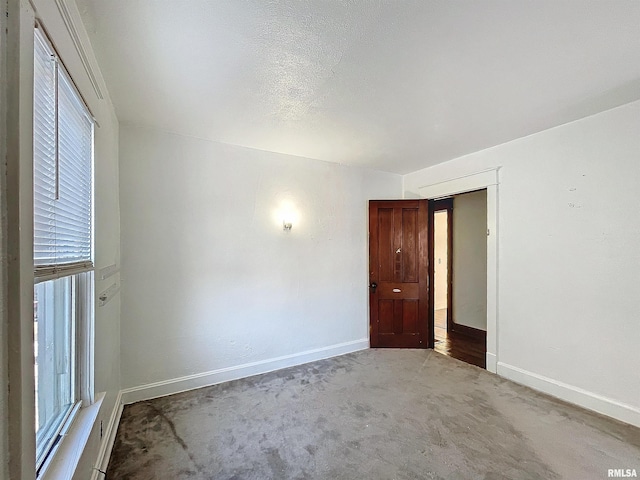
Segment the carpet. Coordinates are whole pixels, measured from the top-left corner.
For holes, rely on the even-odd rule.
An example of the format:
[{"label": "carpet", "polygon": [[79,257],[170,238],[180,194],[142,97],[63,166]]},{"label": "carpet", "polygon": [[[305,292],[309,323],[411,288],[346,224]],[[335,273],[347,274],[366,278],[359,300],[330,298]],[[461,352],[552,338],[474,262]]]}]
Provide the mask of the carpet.
[{"label": "carpet", "polygon": [[126,406],[123,412],[106,477],[110,480],[193,479],[249,480],[254,479],[497,479],[605,479],[609,468],[640,468],[640,429],[565,403],[493,375],[481,369],[428,350],[371,349],[261,375]]}]

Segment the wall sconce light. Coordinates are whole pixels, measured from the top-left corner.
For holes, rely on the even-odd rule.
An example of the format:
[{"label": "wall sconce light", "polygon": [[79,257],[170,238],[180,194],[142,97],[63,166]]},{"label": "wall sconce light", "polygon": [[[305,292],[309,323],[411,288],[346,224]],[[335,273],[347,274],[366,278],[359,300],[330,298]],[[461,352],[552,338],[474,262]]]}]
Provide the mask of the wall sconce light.
[{"label": "wall sconce light", "polygon": [[284,198],[278,202],[277,206],[272,210],[272,218],[276,229],[279,224],[284,231],[285,232],[291,232],[294,222],[299,228],[300,217],[300,213],[293,200],[294,199],[289,198],[290,194],[285,191],[282,195]]}]

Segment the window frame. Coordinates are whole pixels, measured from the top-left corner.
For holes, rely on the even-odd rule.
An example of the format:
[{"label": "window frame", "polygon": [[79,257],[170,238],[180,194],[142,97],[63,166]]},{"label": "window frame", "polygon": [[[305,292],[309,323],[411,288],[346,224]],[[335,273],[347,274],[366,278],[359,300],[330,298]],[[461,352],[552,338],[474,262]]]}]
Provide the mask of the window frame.
[{"label": "window frame", "polygon": [[[76,279],[72,276],[41,282],[34,282],[34,350],[36,354],[36,368],[38,372],[35,376],[36,398],[36,470],[38,470],[46,458],[46,454],[52,447],[57,438],[62,427],[72,415],[77,401],[77,385],[75,381],[77,367],[76,356],[76,333],[75,329],[76,307]],[[40,412],[40,391],[55,387],[48,382],[58,383],[55,378],[42,381],[43,375],[44,358],[39,358],[43,347],[47,350],[45,338],[41,338],[50,328],[54,329],[48,334],[54,337],[58,337],[58,320],[60,293],[53,284],[48,289],[45,284],[62,281],[60,280],[68,280],[62,293],[69,306],[68,315],[68,325],[65,329],[64,335],[68,340],[70,349],[73,354],[69,356],[69,365],[70,375],[67,393],[71,395],[70,403],[66,408],[50,418],[44,426],[38,427]],[[57,370],[55,366],[48,365],[50,370]],[[54,362],[59,360],[53,352]],[[35,348],[36,339],[39,347]],[[39,293],[38,290],[42,287],[44,287]]]},{"label": "window frame", "polygon": [[36,473],[38,478],[42,476],[53,459],[61,440],[65,435],[78,415],[80,409],[95,404],[94,377],[94,350],[93,321],[95,309],[94,298],[94,270],[81,273],[61,276],[54,279],[48,278],[35,278],[34,285],[63,278],[71,278],[73,283],[72,291],[74,306],[73,324],[74,356],[74,377],[73,381],[74,393],[74,400],[57,425],[52,429],[46,445],[36,459]]},{"label": "window frame", "polygon": [[[94,331],[95,309],[95,283],[94,273],[95,239],[95,121],[80,92],[64,65],[44,28],[36,21],[34,32],[33,54],[36,54],[36,42],[42,42],[56,63],[55,68],[56,79],[55,84],[55,149],[58,150],[60,116],[57,105],[61,83],[56,75],[62,75],[79,107],[90,122],[90,211],[90,261],[67,264],[54,262],[44,268],[34,263],[34,291],[37,284],[64,278],[71,278],[71,293],[73,305],[71,350],[73,370],[71,383],[73,390],[74,399],[46,440],[46,446],[41,449],[36,459],[36,477],[42,477],[51,463],[60,444],[62,438],[66,435],[81,409],[95,404],[94,373]],[[36,107],[34,98],[34,113]]]}]

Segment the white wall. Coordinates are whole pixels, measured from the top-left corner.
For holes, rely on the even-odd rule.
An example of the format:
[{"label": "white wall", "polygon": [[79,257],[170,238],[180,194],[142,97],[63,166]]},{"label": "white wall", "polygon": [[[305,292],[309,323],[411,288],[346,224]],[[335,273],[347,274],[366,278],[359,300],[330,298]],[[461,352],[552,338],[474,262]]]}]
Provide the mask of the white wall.
[{"label": "white wall", "polygon": [[[47,0],[10,0],[9,5],[9,35],[15,42],[10,46],[11,74],[7,84],[11,88],[8,126],[12,132],[8,158],[11,186],[6,203],[12,215],[9,219],[12,232],[22,232],[9,245],[18,261],[10,270],[12,282],[7,299],[16,306],[9,320],[12,344],[7,359],[13,373],[11,394],[15,400],[10,400],[8,418],[3,413],[2,421],[16,434],[11,441],[11,475],[26,480],[34,476],[35,443],[33,397],[33,310],[32,181],[31,174],[33,159],[32,155],[33,35],[34,15],[43,26],[97,121],[95,133],[95,234],[96,294],[118,280],[118,274],[104,281],[100,277],[100,270],[107,265],[120,264],[119,252],[120,232],[118,181],[118,122],[74,2],[70,0],[51,1]],[[120,387],[120,301],[117,295],[104,307],[96,307],[95,324],[95,390],[106,394],[88,443],[81,457],[74,478],[89,479],[100,448],[100,423],[107,425],[113,412]]]},{"label": "white wall", "polygon": [[[120,189],[122,210],[122,343],[123,387],[134,387],[290,355],[349,342],[368,343],[368,199],[401,198],[401,176],[228,145],[125,125],[120,129]],[[293,231],[283,232],[281,207],[294,209]]]},{"label": "white wall", "polygon": [[448,214],[446,210],[434,212],[434,263],[434,277],[435,288],[434,295],[435,309],[438,310],[448,308],[448,219]]},{"label": "white wall", "polygon": [[635,423],[640,425],[640,361],[638,313],[640,309],[640,219],[638,208],[640,200],[640,102],[634,102],[587,118],[404,176],[406,196],[415,196],[421,187],[501,165],[499,191],[499,238],[498,372],[519,380]]},{"label": "white wall", "polygon": [[453,317],[455,323],[483,330],[487,329],[487,198],[486,189],[454,196],[453,227]]}]

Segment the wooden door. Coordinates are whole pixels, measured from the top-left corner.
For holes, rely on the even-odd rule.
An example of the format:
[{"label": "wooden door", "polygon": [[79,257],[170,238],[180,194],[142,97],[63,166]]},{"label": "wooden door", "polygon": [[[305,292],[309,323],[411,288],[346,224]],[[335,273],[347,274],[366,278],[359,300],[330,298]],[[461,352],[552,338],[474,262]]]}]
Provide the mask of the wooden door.
[{"label": "wooden door", "polygon": [[370,297],[370,347],[427,348],[433,346],[430,341],[429,329],[428,258],[429,245],[428,228],[428,200],[397,200],[393,201],[369,201]]}]

